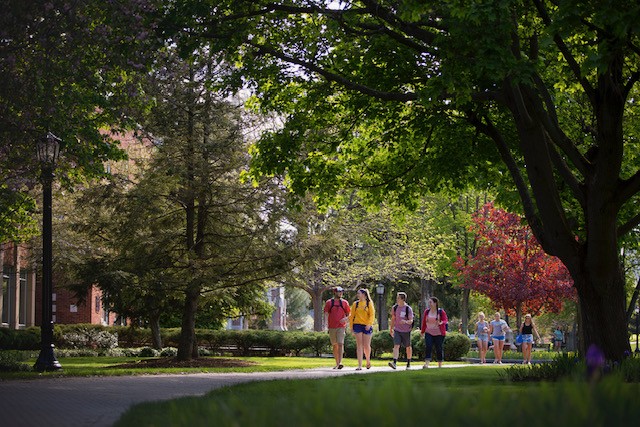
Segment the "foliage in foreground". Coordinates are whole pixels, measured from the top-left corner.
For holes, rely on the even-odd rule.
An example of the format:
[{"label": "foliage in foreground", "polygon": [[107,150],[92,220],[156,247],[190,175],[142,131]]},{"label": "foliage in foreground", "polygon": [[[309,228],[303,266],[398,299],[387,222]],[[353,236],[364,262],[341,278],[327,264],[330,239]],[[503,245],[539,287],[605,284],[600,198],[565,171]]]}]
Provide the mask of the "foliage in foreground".
[{"label": "foliage in foreground", "polygon": [[500,374],[512,382],[537,381],[558,381],[562,379],[570,379],[578,381],[582,379],[590,379],[594,380],[599,378],[603,375],[616,375],[626,382],[640,382],[640,357],[630,357],[617,364],[602,363],[595,365],[573,354],[567,353],[562,353],[549,362],[527,366],[521,365],[513,365]]},{"label": "foliage in foreground", "polygon": [[[273,381],[249,384],[217,390],[204,397],[193,397],[158,403],[147,403],[136,406],[128,412],[115,425],[119,427],[134,426],[205,426],[215,419],[218,426],[247,425],[272,426],[286,425],[307,426],[354,426],[397,425],[400,413],[404,425],[491,426],[510,425],[526,418],[528,427],[555,425],[572,426],[595,425],[622,425],[640,416],[640,407],[635,403],[640,384],[624,384],[620,379],[611,377],[598,384],[579,383],[531,384],[524,386],[505,384],[498,379],[496,369],[472,367],[468,368],[419,371],[385,374],[355,375],[319,380],[291,381]],[[336,391],[343,391],[349,396],[344,406],[335,404]],[[500,402],[500,417],[496,417],[495,402]]]}]

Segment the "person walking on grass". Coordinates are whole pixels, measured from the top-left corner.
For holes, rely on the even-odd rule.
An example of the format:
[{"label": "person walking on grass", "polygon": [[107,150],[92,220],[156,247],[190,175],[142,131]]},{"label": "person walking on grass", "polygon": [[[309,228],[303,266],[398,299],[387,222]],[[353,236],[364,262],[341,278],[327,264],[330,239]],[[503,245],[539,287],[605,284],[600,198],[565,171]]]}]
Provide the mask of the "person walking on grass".
[{"label": "person walking on grass", "polygon": [[483,312],[479,312],[475,330],[476,337],[480,360],[482,364],[486,363],[486,354],[488,350],[489,328],[489,323],[485,319],[485,315]]},{"label": "person walking on grass", "polygon": [[423,336],[425,341],[425,362],[423,369],[428,368],[432,357],[432,352],[434,345],[436,352],[436,359],[438,363],[438,367],[442,367],[442,362],[444,358],[444,349],[443,345],[446,334],[448,320],[446,312],[439,306],[439,301],[435,296],[428,299],[428,305],[423,314],[421,325],[421,336]]},{"label": "person walking on grass", "polygon": [[399,350],[401,345],[405,348],[407,359],[406,369],[409,369],[412,356],[411,333],[413,326],[414,315],[411,307],[406,302],[407,294],[404,292],[397,292],[396,304],[392,308],[392,312],[389,331],[394,340],[393,355],[393,362],[389,362],[389,366],[395,371],[399,354]]},{"label": "person walking on grass", "polygon": [[494,320],[490,322],[489,327],[489,333],[491,336],[493,344],[494,356],[494,363],[498,364],[502,364],[502,358],[505,340],[506,332],[510,330],[509,326],[505,321],[501,319],[501,316],[499,312],[494,313]]},{"label": "person walking on grass", "polygon": [[532,350],[534,339],[533,334],[537,335],[537,340],[540,340],[540,336],[536,327],[532,319],[531,314],[526,314],[524,321],[520,327],[519,332],[522,338],[522,342],[523,364],[531,364],[531,360]]},{"label": "person walking on grass", "polygon": [[350,309],[348,301],[342,298],[344,289],[339,286],[333,289],[333,298],[327,300],[324,306],[324,310],[325,324],[327,324],[334,357],[336,364],[333,369],[343,369],[342,361],[344,349],[345,330],[349,319]]},{"label": "person walking on grass", "polygon": [[352,305],[349,319],[352,332],[355,336],[356,340],[356,352],[358,364],[357,370],[362,370],[363,358],[366,362],[366,368],[370,370],[371,366],[370,358],[371,354],[371,340],[373,332],[373,326],[375,318],[375,310],[368,290],[363,288],[358,290],[357,295],[357,300]]}]

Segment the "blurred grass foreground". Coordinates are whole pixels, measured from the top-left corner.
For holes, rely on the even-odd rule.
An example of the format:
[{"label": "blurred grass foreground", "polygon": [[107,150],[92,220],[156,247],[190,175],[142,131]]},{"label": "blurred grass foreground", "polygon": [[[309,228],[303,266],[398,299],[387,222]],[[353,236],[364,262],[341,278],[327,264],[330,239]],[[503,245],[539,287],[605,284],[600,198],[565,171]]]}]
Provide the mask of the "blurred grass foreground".
[{"label": "blurred grass foreground", "polygon": [[285,380],[251,383],[216,390],[203,397],[189,397],[166,402],[147,403],[136,406],[124,414],[116,426],[374,426],[462,426],[487,427],[523,425],[528,427],[545,426],[612,426],[635,425],[640,418],[640,383],[626,383],[620,376],[612,375],[597,382],[581,380],[555,382],[517,383],[510,382],[499,372],[504,372],[504,368],[488,366],[476,367],[403,371],[348,376],[315,380]]}]

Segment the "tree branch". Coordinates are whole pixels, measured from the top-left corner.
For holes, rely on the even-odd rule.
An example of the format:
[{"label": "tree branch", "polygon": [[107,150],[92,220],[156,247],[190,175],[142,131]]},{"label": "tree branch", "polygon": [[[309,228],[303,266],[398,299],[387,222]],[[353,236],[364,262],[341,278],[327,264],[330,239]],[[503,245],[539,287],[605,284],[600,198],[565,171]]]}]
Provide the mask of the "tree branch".
[{"label": "tree branch", "polygon": [[[553,40],[567,62],[569,67],[582,86],[590,100],[595,106],[595,93],[593,88],[590,84],[587,79],[583,77],[580,68],[580,66],[571,53],[565,42],[560,35],[556,33],[557,34],[553,34]],[[541,0],[533,0],[533,2],[536,7],[541,18],[546,26],[549,27],[552,23],[551,19],[546,9]]]},{"label": "tree branch", "polygon": [[544,242],[542,224],[538,215],[528,188],[518,166],[501,134],[488,118],[484,118],[484,122],[474,111],[468,111],[466,114],[470,123],[479,131],[494,141],[498,150],[510,173],[522,200],[525,216],[532,230],[539,242]]},{"label": "tree branch", "polygon": [[418,100],[418,94],[411,92],[390,92],[382,91],[354,82],[343,76],[329,71],[317,65],[307,61],[291,57],[271,47],[257,44],[251,41],[247,42],[257,49],[257,56],[267,54],[286,62],[300,66],[323,77],[328,80],[339,84],[346,88],[371,96],[384,101],[391,101],[406,102]]}]

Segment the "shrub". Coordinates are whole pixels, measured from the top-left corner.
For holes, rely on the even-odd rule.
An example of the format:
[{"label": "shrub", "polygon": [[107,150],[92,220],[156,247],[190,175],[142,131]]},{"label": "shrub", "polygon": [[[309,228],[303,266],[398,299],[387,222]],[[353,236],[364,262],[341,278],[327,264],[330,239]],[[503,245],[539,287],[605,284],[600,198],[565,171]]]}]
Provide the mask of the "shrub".
[{"label": "shrub", "polygon": [[456,361],[460,360],[467,354],[470,349],[471,345],[471,341],[467,335],[455,332],[451,332],[446,335],[444,346],[444,354],[445,360],[450,361]]},{"label": "shrub", "polygon": [[553,361],[539,364],[529,365],[514,365],[508,368],[501,374],[511,381],[517,382],[528,381],[556,381],[561,378],[566,377],[573,377],[586,374],[586,364],[575,355],[570,353],[560,353]]},{"label": "shrub", "polygon": [[110,332],[101,328],[80,326],[73,330],[62,333],[62,347],[65,347],[75,349],[83,348],[104,349],[110,349],[118,346],[118,334]]},{"label": "shrub", "polygon": [[297,332],[291,332],[284,334],[284,341],[283,346],[288,352],[292,352],[295,356],[299,356],[302,351],[306,349],[311,348],[313,341],[310,335],[306,333],[295,331]]},{"label": "shrub", "polygon": [[38,350],[40,347],[40,340],[41,336],[39,327],[31,327],[24,330],[15,330],[3,328],[0,328],[0,350]]},{"label": "shrub", "polygon": [[[471,345],[471,340],[464,334],[456,332],[448,332],[445,338],[444,345],[444,360],[449,361],[455,361],[460,360],[469,352]],[[424,338],[420,337],[420,332],[416,330],[412,334],[413,355],[421,360],[425,359],[425,349]]]},{"label": "shrub", "polygon": [[324,332],[309,332],[311,335],[311,348],[314,352],[315,355],[319,357],[322,353],[332,353],[330,339],[328,334]]},{"label": "shrub", "polygon": [[141,357],[158,357],[159,353],[158,350],[154,349],[151,347],[144,347],[139,351],[138,356]]},{"label": "shrub", "polygon": [[161,350],[160,355],[162,357],[173,357],[177,356],[177,348],[173,347],[166,347]]},{"label": "shrub", "polygon": [[0,371],[5,372],[24,372],[33,370],[33,367],[25,362],[28,360],[31,355],[27,352],[17,351],[9,350],[11,351],[0,351]]},{"label": "shrub", "polygon": [[346,357],[353,358],[357,358],[356,349],[357,346],[355,336],[352,334],[347,334],[345,337],[344,349]]},{"label": "shrub", "polygon": [[381,354],[385,352],[389,352],[393,350],[393,339],[387,330],[384,331],[374,332],[371,341],[372,357],[376,357]]}]

